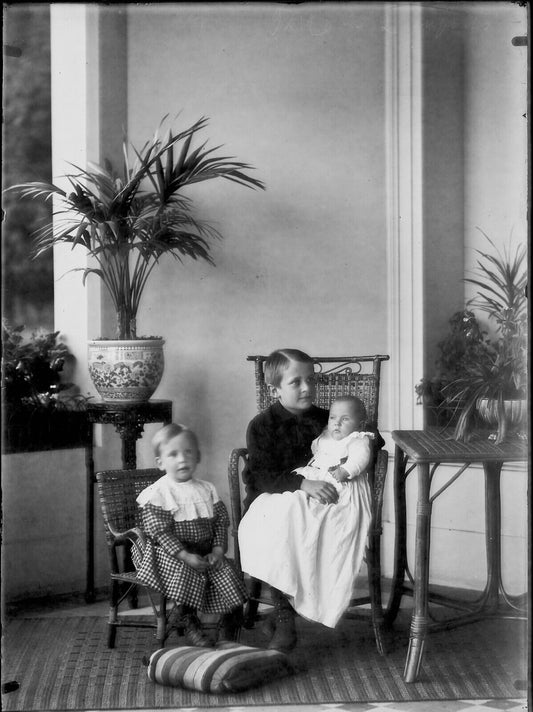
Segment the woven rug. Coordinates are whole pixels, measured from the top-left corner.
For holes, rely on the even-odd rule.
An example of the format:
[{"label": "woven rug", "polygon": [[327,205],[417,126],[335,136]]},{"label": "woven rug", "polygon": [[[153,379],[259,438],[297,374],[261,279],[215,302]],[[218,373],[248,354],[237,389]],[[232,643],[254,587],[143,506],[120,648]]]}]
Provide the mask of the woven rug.
[{"label": "woven rug", "polygon": [[[118,631],[116,649],[106,648],[106,620],[100,617],[36,618],[13,619],[5,625],[2,681],[18,681],[19,689],[2,696],[2,707],[5,711],[84,710],[261,705],[300,704],[491,698],[516,698],[527,675],[525,650],[527,631],[525,624],[518,621],[491,620],[429,635],[419,683],[405,684],[402,678],[408,635],[408,620],[396,626],[390,652],[385,658],[378,655],[370,627],[359,621],[347,621],[343,630],[332,630],[298,620],[299,644],[291,656],[296,668],[295,675],[239,694],[212,695],[157,685],[148,680],[142,658],[156,649],[152,632],[146,629],[126,628]],[[244,630],[241,639],[244,644],[264,646],[260,632]],[[179,643],[176,637],[167,641],[167,647]]]}]

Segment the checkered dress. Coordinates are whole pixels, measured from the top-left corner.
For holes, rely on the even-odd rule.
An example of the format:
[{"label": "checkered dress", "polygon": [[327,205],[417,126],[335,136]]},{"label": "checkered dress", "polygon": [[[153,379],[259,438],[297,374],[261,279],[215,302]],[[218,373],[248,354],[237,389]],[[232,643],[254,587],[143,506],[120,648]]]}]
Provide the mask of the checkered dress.
[{"label": "checkered dress", "polygon": [[216,570],[197,571],[176,557],[177,553],[183,549],[201,555],[209,554],[214,546],[219,546],[226,550],[229,519],[226,507],[222,500],[212,503],[213,516],[193,519],[182,519],[177,521],[172,512],[150,503],[145,504],[142,509],[142,525],[149,541],[141,557],[138,552],[132,551],[139,581],[163,593],[169,598],[206,613],[226,613],[241,605],[247,599],[244,585],[229,561],[224,558],[222,567]]}]

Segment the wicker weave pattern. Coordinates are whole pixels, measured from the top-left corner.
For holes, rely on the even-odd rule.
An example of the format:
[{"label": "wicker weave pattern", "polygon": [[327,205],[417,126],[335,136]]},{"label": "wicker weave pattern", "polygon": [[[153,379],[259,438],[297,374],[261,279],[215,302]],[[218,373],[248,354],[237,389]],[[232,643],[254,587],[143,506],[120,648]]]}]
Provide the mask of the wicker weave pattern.
[{"label": "wicker weave pattern", "polygon": [[[367,420],[364,427],[376,427],[378,418],[380,372],[381,362],[390,359],[385,355],[373,356],[321,357],[314,357],[316,377],[316,389],[315,404],[320,407],[329,409],[331,403],[335,398],[345,395],[354,395],[360,398],[365,405],[367,412]],[[264,366],[267,356],[248,356],[247,360],[254,361],[255,371],[256,400],[259,413],[270,406],[276,399],[272,395],[264,377]]]},{"label": "wicker weave pattern", "polygon": [[159,479],[163,473],[157,469],[149,469],[147,470],[119,470],[105,471],[97,473],[97,485],[105,525],[108,544],[112,544],[119,533],[124,532],[140,525],[140,512],[136,500],[141,491]]}]

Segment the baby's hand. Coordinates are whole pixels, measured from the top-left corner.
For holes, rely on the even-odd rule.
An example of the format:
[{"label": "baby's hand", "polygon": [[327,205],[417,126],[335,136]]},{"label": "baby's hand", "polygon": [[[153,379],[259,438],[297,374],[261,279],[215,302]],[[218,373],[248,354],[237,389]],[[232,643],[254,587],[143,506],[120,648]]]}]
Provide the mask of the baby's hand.
[{"label": "baby's hand", "polygon": [[181,551],[177,556],[185,563],[192,568],[199,571],[205,571],[209,566],[208,561],[203,557],[199,555],[187,552]]},{"label": "baby's hand", "polygon": [[343,482],[349,479],[350,475],[345,469],[340,466],[332,469],[330,472],[335,479],[339,482]]}]

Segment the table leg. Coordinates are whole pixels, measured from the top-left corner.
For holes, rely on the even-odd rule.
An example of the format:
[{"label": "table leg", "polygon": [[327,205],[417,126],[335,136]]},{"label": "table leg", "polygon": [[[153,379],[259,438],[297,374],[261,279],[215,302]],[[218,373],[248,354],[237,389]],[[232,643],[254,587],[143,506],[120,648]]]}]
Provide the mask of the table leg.
[{"label": "table leg", "polygon": [[406,540],[406,504],[405,487],[406,477],[405,473],[407,457],[398,445],[395,449],[394,472],[394,480],[393,484],[394,490],[395,516],[395,540],[394,569],[391,586],[391,592],[384,618],[386,625],[391,626],[398,614],[403,593],[403,588],[407,563]]},{"label": "table leg", "polygon": [[499,604],[499,593],[501,582],[501,512],[500,479],[502,463],[494,462],[487,462],[483,463],[485,478],[485,497],[486,531],[487,582],[484,594],[485,607],[489,613],[496,612]]},{"label": "table leg", "polygon": [[[136,455],[136,443],[142,434],[143,426],[135,422],[125,424],[117,428],[121,438],[122,448],[122,467],[126,470],[135,470],[137,466]],[[134,571],[135,567],[132,559],[130,546],[125,546],[124,551],[124,571]],[[137,586],[132,586],[128,598],[129,605],[131,609],[137,609],[138,605],[138,595]]]},{"label": "table leg", "polygon": [[131,436],[125,433],[122,437],[122,461],[123,469],[136,469],[136,436]]},{"label": "table leg", "polygon": [[429,463],[419,463],[417,467],[418,475],[418,493],[416,523],[415,553],[414,594],[413,616],[411,620],[409,645],[404,672],[404,678],[406,682],[415,682],[418,677],[423,656],[428,624],[428,595],[429,573],[429,550],[431,506],[429,499],[430,488],[429,469]]}]

